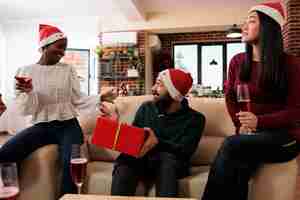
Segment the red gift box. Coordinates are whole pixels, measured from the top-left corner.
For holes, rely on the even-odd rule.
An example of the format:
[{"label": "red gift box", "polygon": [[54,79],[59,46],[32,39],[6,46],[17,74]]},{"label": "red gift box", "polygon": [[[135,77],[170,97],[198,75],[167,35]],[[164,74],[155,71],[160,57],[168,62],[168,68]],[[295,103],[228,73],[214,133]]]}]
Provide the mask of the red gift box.
[{"label": "red gift box", "polygon": [[95,130],[94,130],[91,143],[101,147],[103,147],[118,151],[132,156],[137,157],[138,156],[143,145],[145,140],[145,132],[143,128],[136,127],[113,120],[109,118],[103,117],[98,117]]}]

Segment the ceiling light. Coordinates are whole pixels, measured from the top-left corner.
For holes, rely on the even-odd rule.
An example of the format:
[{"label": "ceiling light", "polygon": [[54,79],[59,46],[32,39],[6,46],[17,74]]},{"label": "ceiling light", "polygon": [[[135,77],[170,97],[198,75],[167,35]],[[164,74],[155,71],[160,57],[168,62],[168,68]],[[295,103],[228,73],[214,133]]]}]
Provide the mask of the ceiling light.
[{"label": "ceiling light", "polygon": [[235,23],[233,26],[228,29],[226,37],[229,38],[238,38],[242,37],[241,30]]}]

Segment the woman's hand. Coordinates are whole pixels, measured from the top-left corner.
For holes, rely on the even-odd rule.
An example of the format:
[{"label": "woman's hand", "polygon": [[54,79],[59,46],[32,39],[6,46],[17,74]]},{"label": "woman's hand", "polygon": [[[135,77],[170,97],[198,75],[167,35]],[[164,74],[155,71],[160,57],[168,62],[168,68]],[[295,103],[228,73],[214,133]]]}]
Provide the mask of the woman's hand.
[{"label": "woman's hand", "polygon": [[110,87],[106,89],[103,89],[103,91],[101,91],[100,96],[100,100],[104,102],[104,101],[108,102],[113,103],[113,101],[117,98],[118,94],[117,89],[112,87]]},{"label": "woman's hand", "polygon": [[0,116],[4,113],[7,108],[5,104],[2,102],[0,102]]},{"label": "woman's hand", "polygon": [[[249,130],[254,131],[258,128],[257,127],[258,120],[256,115],[250,112],[240,112],[236,114],[240,122],[241,126],[240,130],[242,127],[243,131],[245,129],[251,129]],[[240,131],[241,133],[241,130]]]},{"label": "woman's hand", "polygon": [[153,130],[150,128],[145,127],[144,130],[149,134],[142,148],[138,157],[140,158],[142,157],[158,144],[158,140]]},{"label": "woman's hand", "polygon": [[32,80],[30,79],[27,81],[22,81],[22,82],[17,80],[15,85],[16,89],[22,92],[28,93],[32,91],[33,89]]},{"label": "woman's hand", "polygon": [[241,126],[239,129],[239,134],[250,134],[256,130],[254,130],[244,126]]}]

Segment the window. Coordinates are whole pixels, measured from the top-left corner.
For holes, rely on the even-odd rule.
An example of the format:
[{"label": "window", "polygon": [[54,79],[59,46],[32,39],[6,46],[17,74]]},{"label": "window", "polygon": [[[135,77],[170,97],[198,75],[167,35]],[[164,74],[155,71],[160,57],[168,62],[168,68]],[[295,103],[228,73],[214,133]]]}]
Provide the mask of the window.
[{"label": "window", "polygon": [[245,52],[245,44],[243,43],[228,43],[227,45],[226,43],[227,59],[227,72],[228,70],[229,64],[233,56],[239,53],[244,52]]},{"label": "window", "polygon": [[223,90],[223,83],[225,79],[226,81],[229,63],[233,56],[237,54],[245,51],[245,47],[244,43],[234,42],[221,42],[219,43],[210,43],[188,44],[175,44],[173,47],[173,61],[175,68],[182,68],[190,72],[194,80],[194,84],[200,84],[204,86],[210,86],[214,90],[218,88]]},{"label": "window", "polygon": [[80,82],[81,90],[83,93],[88,94],[90,93],[89,89],[90,83],[89,73],[90,67],[90,51],[87,49],[66,49],[65,54],[65,55],[62,60],[62,62],[66,63],[73,66],[75,68]]},{"label": "window", "polygon": [[174,63],[175,68],[181,68],[185,70],[190,72],[193,78],[194,82],[194,84],[197,84],[198,76],[198,72],[197,68],[198,62],[198,55],[197,48],[198,50],[198,45],[176,45],[174,48],[174,56],[175,54],[174,61],[175,65]]},{"label": "window", "polygon": [[223,80],[223,46],[221,45],[203,45],[201,48],[201,84],[204,86],[209,86],[214,90],[218,88],[220,89],[222,88]]}]

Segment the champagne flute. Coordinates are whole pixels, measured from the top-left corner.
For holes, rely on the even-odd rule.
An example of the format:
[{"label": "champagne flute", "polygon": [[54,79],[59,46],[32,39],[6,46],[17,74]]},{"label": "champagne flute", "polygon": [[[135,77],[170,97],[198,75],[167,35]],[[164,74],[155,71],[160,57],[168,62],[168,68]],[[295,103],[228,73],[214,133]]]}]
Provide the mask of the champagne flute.
[{"label": "champagne flute", "polygon": [[245,112],[249,112],[250,110],[250,96],[248,86],[247,84],[240,84],[238,85],[237,86],[237,102],[238,100],[240,110]]},{"label": "champagne flute", "polygon": [[17,197],[19,193],[18,177],[17,172],[17,168],[16,163],[1,163],[0,166],[0,200],[16,200]]},{"label": "champagne flute", "polygon": [[[245,112],[250,112],[250,98],[249,89],[247,84],[238,84],[237,87],[237,101],[239,105],[240,111]],[[250,132],[245,133],[248,134],[250,134]]]},{"label": "champagne flute", "polygon": [[70,167],[71,169],[71,173],[72,179],[74,183],[77,187],[78,194],[81,194],[81,190],[86,174],[87,163],[87,159],[83,154],[81,150],[81,145],[79,144],[73,144],[72,146],[71,159],[71,163]]}]

